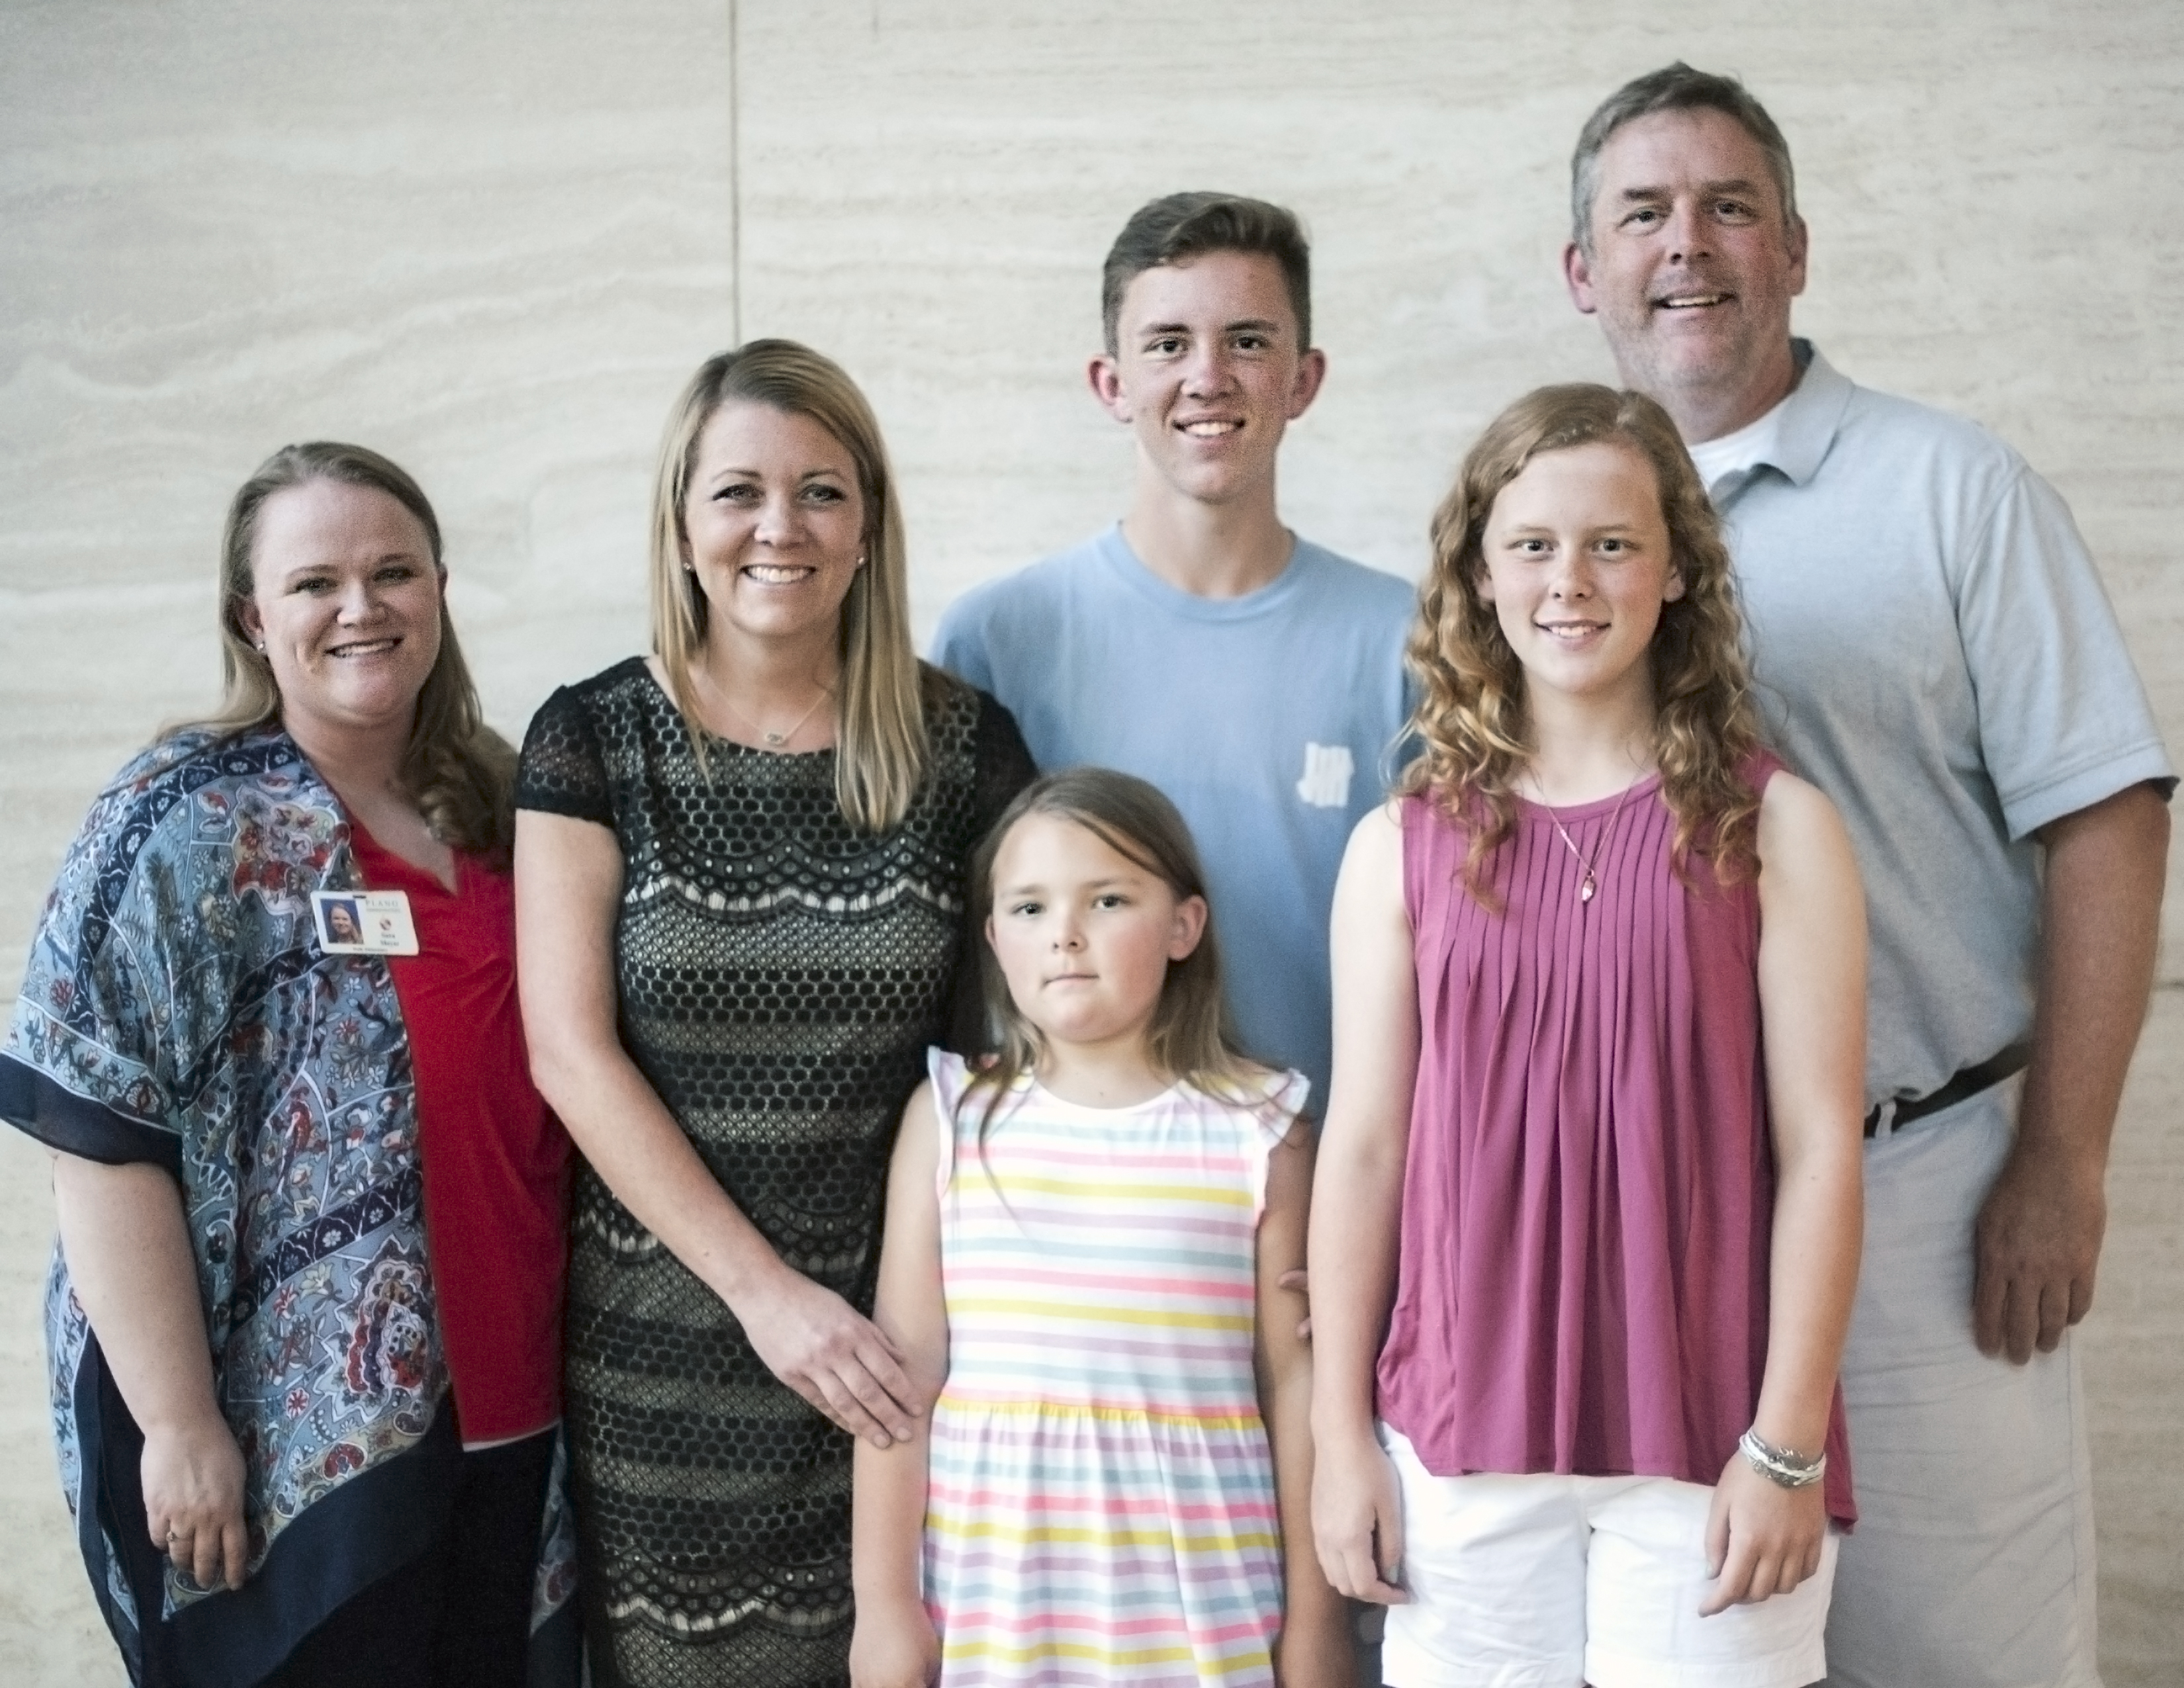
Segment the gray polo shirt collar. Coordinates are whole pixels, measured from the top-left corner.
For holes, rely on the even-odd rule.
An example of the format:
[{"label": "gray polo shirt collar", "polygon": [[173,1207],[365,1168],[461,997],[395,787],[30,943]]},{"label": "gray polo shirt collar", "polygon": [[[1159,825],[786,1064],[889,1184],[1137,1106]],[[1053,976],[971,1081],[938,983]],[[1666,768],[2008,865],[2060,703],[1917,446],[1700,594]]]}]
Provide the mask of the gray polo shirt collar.
[{"label": "gray polo shirt collar", "polygon": [[1792,349],[1802,371],[1799,382],[1779,409],[1771,438],[1763,443],[1758,460],[1801,487],[1809,482],[1826,456],[1856,390],[1853,382],[1834,369],[1808,340],[1792,339]]}]

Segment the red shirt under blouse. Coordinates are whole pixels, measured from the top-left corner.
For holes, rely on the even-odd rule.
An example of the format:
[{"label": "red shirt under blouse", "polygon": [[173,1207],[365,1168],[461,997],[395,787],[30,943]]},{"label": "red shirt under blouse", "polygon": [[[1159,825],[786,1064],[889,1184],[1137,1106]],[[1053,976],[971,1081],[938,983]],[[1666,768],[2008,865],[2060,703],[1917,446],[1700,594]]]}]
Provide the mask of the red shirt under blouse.
[{"label": "red shirt under blouse", "polygon": [[460,851],[455,855],[457,889],[452,894],[432,874],[383,849],[352,819],[350,844],[367,889],[406,894],[420,953],[387,958],[411,1045],[422,1153],[426,1227],[443,1338],[464,1442],[471,1446],[525,1437],[549,1428],[560,1418],[561,1338],[571,1143],[531,1081],[517,994],[512,877]]}]

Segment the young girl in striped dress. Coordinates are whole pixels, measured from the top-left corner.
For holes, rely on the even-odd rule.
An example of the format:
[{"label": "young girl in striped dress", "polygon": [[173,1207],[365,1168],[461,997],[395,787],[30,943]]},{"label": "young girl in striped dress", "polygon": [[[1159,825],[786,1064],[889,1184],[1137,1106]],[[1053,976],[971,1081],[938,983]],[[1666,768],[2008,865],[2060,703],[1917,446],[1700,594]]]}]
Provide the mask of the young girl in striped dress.
[{"label": "young girl in striped dress", "polygon": [[1350,1681],[1351,1649],[1340,1607],[1319,1574],[1310,1545],[1309,1351],[1297,1336],[1302,1301],[1276,1281],[1301,1262],[1311,1162],[1303,1079],[1244,1061],[1225,1036],[1218,964],[1196,852],[1173,806],[1146,783],[1103,770],[1076,770],[1037,781],[1003,814],[972,869],[987,939],[987,1006],[1001,1034],[999,1057],[978,1067],[934,1050],[930,1078],[909,1103],[892,1167],[875,1320],[911,1375],[939,1396],[906,1442],[856,1449],[852,1676],[857,1688],[1107,1684],[1177,1688],[1275,1682]]},{"label": "young girl in striped dress", "polygon": [[1641,395],[1575,386],[1543,388],[1506,410],[1471,451],[1434,525],[1434,560],[1411,647],[1422,755],[1398,799],[1358,824],[1343,865],[1333,913],[1334,1068],[1312,1223],[1318,1544],[1338,1589],[1389,1606],[1383,1671],[1396,1687],[1791,1688],[1820,1677],[1834,1535],[1854,1518],[1836,1375],[1859,1256],[1864,907],[1844,830],[1827,800],[1763,749],[1750,709],[1728,555],[1702,486],[1665,411]]}]

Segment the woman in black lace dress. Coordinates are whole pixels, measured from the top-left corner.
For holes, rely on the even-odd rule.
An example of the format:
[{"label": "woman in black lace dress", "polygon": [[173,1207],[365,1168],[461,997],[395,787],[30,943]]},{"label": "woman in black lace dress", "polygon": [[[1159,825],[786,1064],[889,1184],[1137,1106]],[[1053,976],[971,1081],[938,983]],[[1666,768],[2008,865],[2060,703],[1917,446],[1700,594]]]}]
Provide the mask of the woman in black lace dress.
[{"label": "woman in black lace dress", "polygon": [[851,1618],[849,1539],[852,1435],[886,1440],[924,1407],[868,1313],[892,1129],[932,1043],[946,1040],[966,945],[965,864],[981,833],[1032,772],[1013,721],[994,702],[916,661],[910,647],[901,521],[876,421],[838,366],[793,343],[761,340],[708,361],[686,390],[664,442],[653,502],[653,654],[555,693],[534,719],[521,757],[516,853],[522,1000],[537,1080],[582,1150],[571,1273],[566,1388],[588,1645],[597,1684],[790,1688],[844,1683]]}]

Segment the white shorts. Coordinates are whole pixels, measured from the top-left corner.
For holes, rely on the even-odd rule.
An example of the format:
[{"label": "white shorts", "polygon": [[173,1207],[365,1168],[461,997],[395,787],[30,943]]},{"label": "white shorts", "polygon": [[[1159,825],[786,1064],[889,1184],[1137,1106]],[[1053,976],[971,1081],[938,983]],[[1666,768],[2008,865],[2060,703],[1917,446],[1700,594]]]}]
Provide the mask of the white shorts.
[{"label": "white shorts", "polygon": [[1702,1618],[1697,1610],[1711,1591],[1703,1543],[1713,1488],[1660,1477],[1435,1476],[1422,1466],[1405,1437],[1381,1427],[1401,1486],[1404,1552],[1400,1575],[1412,1601],[1389,1608],[1382,1669],[1390,1688],[1787,1688],[1815,1682],[1825,1674],[1824,1630],[1837,1550],[1837,1532],[1828,1530],[1819,1572],[1792,1591]]},{"label": "white shorts", "polygon": [[2098,1688],[2094,1546],[2085,1402],[2071,1340],[2022,1367],[1980,1354],[1972,1337],[1973,1227],[1980,1206],[2011,1146],[2020,1081],[2012,1081],[1866,1145],[1864,1252],[1842,1374],[1859,1524],[1845,1542],[1827,1643],[1835,1688]]}]

